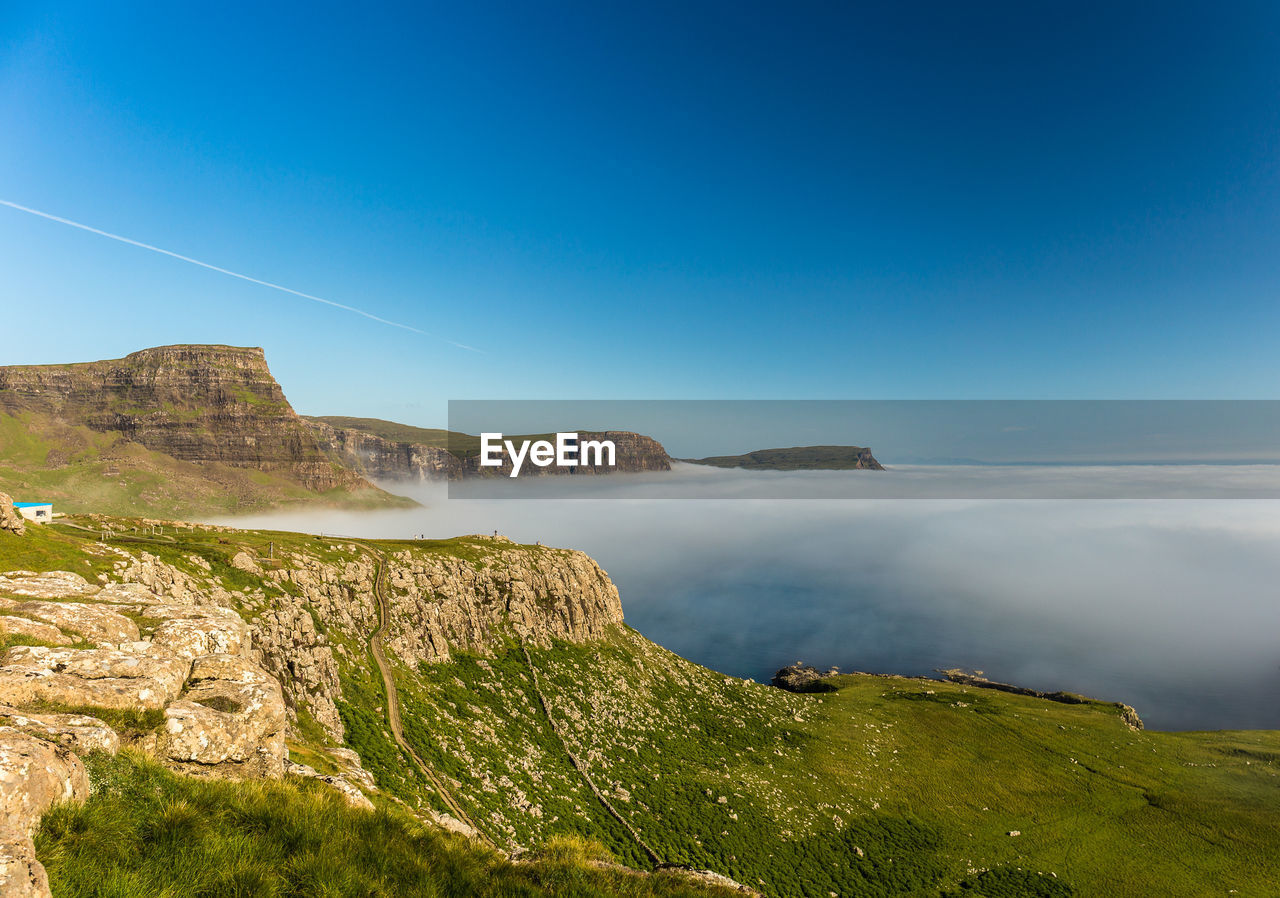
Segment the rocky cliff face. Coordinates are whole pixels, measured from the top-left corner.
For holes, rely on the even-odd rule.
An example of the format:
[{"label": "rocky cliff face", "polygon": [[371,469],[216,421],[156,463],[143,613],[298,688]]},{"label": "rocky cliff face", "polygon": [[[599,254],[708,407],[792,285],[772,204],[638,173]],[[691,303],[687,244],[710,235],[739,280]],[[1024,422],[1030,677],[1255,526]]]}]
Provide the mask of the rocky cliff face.
[{"label": "rocky cliff face", "polygon": [[[499,467],[480,467],[478,456],[460,457],[443,448],[408,442],[394,441],[359,429],[339,427],[314,419],[304,419],[313,430],[321,447],[370,478],[377,480],[455,480],[470,477],[508,476],[512,467],[508,459]],[[543,468],[527,463],[522,467],[520,476],[566,475],[589,475],[670,470],[670,458],[661,444],[649,436],[623,431],[591,432],[579,431],[580,440],[612,440],[616,448],[616,466],[584,465],[572,468],[547,467]]]},{"label": "rocky cliff face", "polygon": [[188,462],[210,462],[289,474],[307,488],[320,491],[362,485],[362,479],[324,453],[311,429],[295,414],[267,366],[262,348],[199,345],[176,345],[143,350],[121,359],[77,364],[0,367],[0,410],[14,415],[28,410],[103,432],[115,431],[146,447]]}]

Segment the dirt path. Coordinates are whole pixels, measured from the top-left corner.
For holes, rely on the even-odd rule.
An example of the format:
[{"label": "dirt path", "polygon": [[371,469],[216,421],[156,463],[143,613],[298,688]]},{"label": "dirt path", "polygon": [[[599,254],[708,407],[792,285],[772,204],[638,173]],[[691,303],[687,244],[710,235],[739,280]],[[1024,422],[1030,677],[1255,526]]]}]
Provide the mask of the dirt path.
[{"label": "dirt path", "polygon": [[387,561],[381,550],[367,546],[378,562],[374,590],[379,612],[379,626],[369,638],[369,645],[382,678],[386,697],[386,716],[394,741],[410,757],[427,779],[455,818],[473,830],[485,842],[492,844],[491,840],[481,831],[431,768],[417,753],[404,737],[398,694],[391,666],[384,649],[384,639],[389,626],[389,610],[385,592],[385,582]]}]

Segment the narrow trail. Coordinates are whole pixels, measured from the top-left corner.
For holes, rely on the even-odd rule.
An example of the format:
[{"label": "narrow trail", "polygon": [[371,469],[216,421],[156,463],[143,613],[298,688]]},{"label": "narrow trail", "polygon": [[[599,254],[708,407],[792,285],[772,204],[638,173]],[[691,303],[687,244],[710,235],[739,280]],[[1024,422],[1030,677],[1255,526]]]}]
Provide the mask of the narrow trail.
[{"label": "narrow trail", "polygon": [[624,827],[634,841],[643,851],[656,868],[668,867],[662,859],[643,839],[635,828],[616,809],[601,790],[596,785],[586,767],[572,751],[561,729],[541,688],[538,671],[534,665],[530,654],[522,638],[520,645],[526,664],[531,674],[534,691],[552,730],[556,735],[571,764],[583,779],[598,801],[611,816]]},{"label": "narrow trail", "polygon": [[493,842],[474,822],[431,768],[417,753],[404,737],[398,694],[390,663],[385,653],[384,644],[385,635],[389,628],[389,610],[385,592],[385,583],[387,560],[382,551],[366,544],[366,548],[377,558],[378,564],[374,587],[374,591],[379,613],[379,626],[369,638],[369,645],[383,681],[386,700],[386,716],[394,741],[412,760],[427,779],[454,817],[476,832],[481,839],[492,846]]}]

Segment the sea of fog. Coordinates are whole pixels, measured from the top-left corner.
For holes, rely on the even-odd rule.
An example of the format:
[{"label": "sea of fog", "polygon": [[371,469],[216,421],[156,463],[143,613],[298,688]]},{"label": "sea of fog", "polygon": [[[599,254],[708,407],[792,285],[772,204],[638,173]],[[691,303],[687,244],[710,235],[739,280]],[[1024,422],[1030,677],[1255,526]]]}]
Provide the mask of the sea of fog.
[{"label": "sea of fog", "polygon": [[1065,689],[1134,705],[1150,727],[1170,729],[1280,728],[1280,499],[1244,497],[1280,495],[1280,466],[968,467],[784,474],[679,467],[671,475],[539,478],[523,483],[518,498],[464,498],[440,484],[385,485],[424,504],[417,510],[370,513],[334,512],[237,518],[231,524],[367,537],[442,537],[495,530],[518,541],[578,548],[594,556],[618,584],[628,622],[648,637],[697,662],[734,675],[766,681],[777,668],[798,660],[850,670],[921,674],[952,667],[982,670],[989,677],[1046,690]]}]

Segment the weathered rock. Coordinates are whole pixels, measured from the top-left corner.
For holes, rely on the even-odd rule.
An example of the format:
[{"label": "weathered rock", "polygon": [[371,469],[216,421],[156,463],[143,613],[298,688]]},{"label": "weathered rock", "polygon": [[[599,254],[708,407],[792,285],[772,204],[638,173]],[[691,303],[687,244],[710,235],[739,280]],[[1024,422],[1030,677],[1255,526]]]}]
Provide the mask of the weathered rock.
[{"label": "weathered rock", "polygon": [[36,857],[34,845],[31,836],[0,824],[0,894],[8,898],[49,898],[50,892],[46,871]]},{"label": "weathered rock", "polygon": [[[343,458],[354,468],[376,480],[412,480],[421,481],[454,480],[466,477],[501,477],[510,475],[512,464],[506,454],[498,467],[480,467],[478,454],[463,458],[463,452],[456,455],[445,448],[416,442],[391,440],[355,426],[340,418],[303,418],[315,434],[321,446],[332,454]],[[615,448],[614,466],[584,464],[571,467],[525,465],[520,476],[573,475],[592,475],[670,470],[671,459],[662,445],[651,437],[624,431],[593,432],[579,431],[579,440],[613,441]]]},{"label": "weathered rock", "polygon": [[391,633],[387,646],[409,664],[447,660],[452,650],[485,651],[498,644],[508,632],[538,644],[548,644],[552,638],[584,643],[602,637],[624,620],[617,589],[600,567],[585,553],[540,547],[516,546],[493,540],[483,547],[489,563],[479,568],[463,558],[445,554],[425,557],[406,551],[390,556],[388,595],[391,607]]},{"label": "weathered rock", "polygon": [[249,646],[249,629],[241,617],[232,609],[215,606],[196,607],[183,605],[151,605],[141,609],[147,616],[163,620],[152,635],[152,653],[167,653],[190,660],[203,655],[220,654],[238,655],[247,653]]},{"label": "weathered rock", "polygon": [[0,575],[0,590],[15,595],[46,599],[63,599],[85,597],[98,592],[98,587],[90,583],[82,576],[73,572],[62,571],[36,572],[19,570]]},{"label": "weathered rock", "polygon": [[57,802],[87,797],[89,787],[86,770],[79,758],[67,748],[33,736],[12,727],[0,726],[0,824],[27,835],[33,832],[41,814]]},{"label": "weathered rock", "polygon": [[240,570],[258,575],[262,575],[262,569],[253,558],[246,551],[240,551],[234,555],[230,562],[232,566]]},{"label": "weathered rock", "polygon": [[73,641],[54,625],[8,614],[0,615],[0,635],[13,636],[23,636],[59,645],[68,645]]},{"label": "weathered rock", "polygon": [[41,714],[28,712],[5,706],[0,706],[0,725],[12,727],[27,733],[56,742],[78,752],[100,751],[115,755],[120,745],[120,738],[112,728],[104,722],[94,717],[76,714]]},{"label": "weathered rock", "polygon": [[0,667],[0,702],[16,706],[44,702],[73,707],[84,706],[123,709],[158,709],[177,696],[190,668],[190,661],[172,656],[158,656],[112,649],[76,649],[18,646],[8,650]]},{"label": "weathered rock", "polygon": [[21,535],[25,534],[25,522],[21,515],[14,507],[12,498],[6,493],[0,492],[0,531],[6,531]]},{"label": "weathered rock", "polygon": [[343,776],[323,775],[310,766],[293,762],[286,758],[284,763],[285,773],[305,778],[315,779],[332,787],[339,792],[350,807],[368,810],[374,810],[374,805],[366,795],[357,787]]},{"label": "weathered rock", "polygon": [[826,680],[838,673],[835,667],[825,673],[800,662],[775,672],[771,682],[773,686],[797,693],[834,692],[836,687]]},{"label": "weathered rock", "polygon": [[119,613],[109,605],[71,602],[29,601],[12,606],[13,612],[48,622],[62,629],[79,633],[91,643],[101,646],[113,646],[137,641],[140,637],[139,628],[133,620]]},{"label": "weathered rock", "polygon": [[231,655],[210,655],[194,660],[187,690],[181,699],[170,704],[165,711],[166,723],[162,749],[165,756],[189,773],[280,778],[284,772],[286,712],[280,686],[270,675],[247,660]]}]

